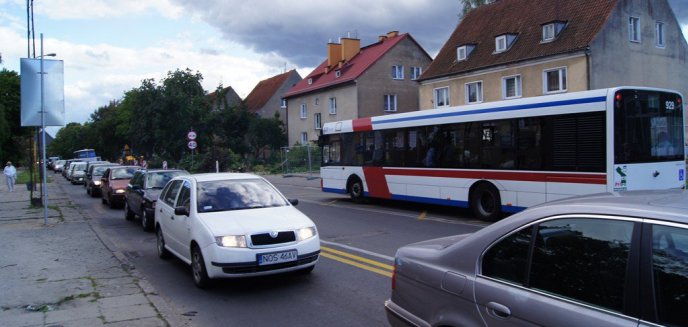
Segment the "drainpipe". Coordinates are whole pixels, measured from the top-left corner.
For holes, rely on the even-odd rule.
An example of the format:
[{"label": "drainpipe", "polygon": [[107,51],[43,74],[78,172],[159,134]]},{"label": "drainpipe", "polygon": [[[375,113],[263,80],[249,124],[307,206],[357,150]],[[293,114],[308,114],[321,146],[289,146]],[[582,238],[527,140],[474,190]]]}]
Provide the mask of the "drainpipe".
[{"label": "drainpipe", "polygon": [[587,72],[586,76],[587,90],[591,90],[591,71],[592,73],[591,64],[591,51],[589,46],[586,48],[584,52],[586,57],[586,68]]}]

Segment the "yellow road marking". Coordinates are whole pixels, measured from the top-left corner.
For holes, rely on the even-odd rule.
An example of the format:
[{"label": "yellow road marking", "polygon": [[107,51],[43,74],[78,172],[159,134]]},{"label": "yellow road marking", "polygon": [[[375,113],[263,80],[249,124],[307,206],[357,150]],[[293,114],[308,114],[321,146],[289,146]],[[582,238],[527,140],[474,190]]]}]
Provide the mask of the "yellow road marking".
[{"label": "yellow road marking", "polygon": [[392,276],[392,272],[387,271],[380,269],[372,267],[347,259],[336,256],[331,254],[327,252],[321,252],[321,255],[327,258],[341,262],[347,264],[372,272],[391,278]]},{"label": "yellow road marking", "polygon": [[423,211],[419,216],[417,219],[420,220],[424,220],[427,216],[427,211]]},{"label": "yellow road marking", "polygon": [[339,200],[337,199],[334,200],[326,204],[327,205],[329,206],[334,204]]},{"label": "yellow road marking", "polygon": [[371,265],[375,266],[391,271],[393,270],[393,265],[386,264],[373,260],[358,256],[345,252],[321,245],[321,250],[332,253],[332,254],[337,255],[348,258]]}]

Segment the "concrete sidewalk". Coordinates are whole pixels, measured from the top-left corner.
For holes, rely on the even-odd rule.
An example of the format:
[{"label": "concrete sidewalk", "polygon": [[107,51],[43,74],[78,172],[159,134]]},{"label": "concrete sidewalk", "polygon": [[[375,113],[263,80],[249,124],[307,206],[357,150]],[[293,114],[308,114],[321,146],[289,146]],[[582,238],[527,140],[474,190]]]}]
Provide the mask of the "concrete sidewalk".
[{"label": "concrete sidewalk", "polygon": [[[9,192],[4,178],[0,178],[0,238],[2,245],[0,259],[0,325],[5,327],[26,326],[189,326],[190,322],[177,316],[166,301],[157,295],[150,284],[133,270],[124,257],[108,248],[108,241],[100,237],[88,219],[64,194],[59,183],[48,183],[49,204],[48,224],[44,225],[43,207],[31,207],[30,194],[25,185],[16,185],[14,192]],[[62,178],[56,175],[51,178]]]}]

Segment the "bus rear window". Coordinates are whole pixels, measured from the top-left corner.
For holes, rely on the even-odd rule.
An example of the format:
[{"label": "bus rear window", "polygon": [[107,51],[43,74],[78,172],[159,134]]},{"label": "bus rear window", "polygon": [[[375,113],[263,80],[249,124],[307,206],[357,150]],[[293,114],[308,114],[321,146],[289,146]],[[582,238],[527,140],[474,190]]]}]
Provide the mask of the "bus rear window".
[{"label": "bus rear window", "polygon": [[677,94],[664,92],[635,90],[625,90],[615,93],[614,110],[614,130],[615,164],[625,164],[684,160],[683,118],[682,99]]}]

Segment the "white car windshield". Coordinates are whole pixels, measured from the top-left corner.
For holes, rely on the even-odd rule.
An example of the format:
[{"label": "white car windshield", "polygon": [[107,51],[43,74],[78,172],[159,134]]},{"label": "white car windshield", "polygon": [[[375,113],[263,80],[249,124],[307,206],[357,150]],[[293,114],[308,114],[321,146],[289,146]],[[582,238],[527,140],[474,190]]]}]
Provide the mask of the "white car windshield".
[{"label": "white car windshield", "polygon": [[210,212],[249,209],[286,206],[288,203],[282,195],[270,185],[261,179],[243,179],[239,180],[226,180],[202,182],[198,183],[197,196],[197,207],[199,212]]}]

